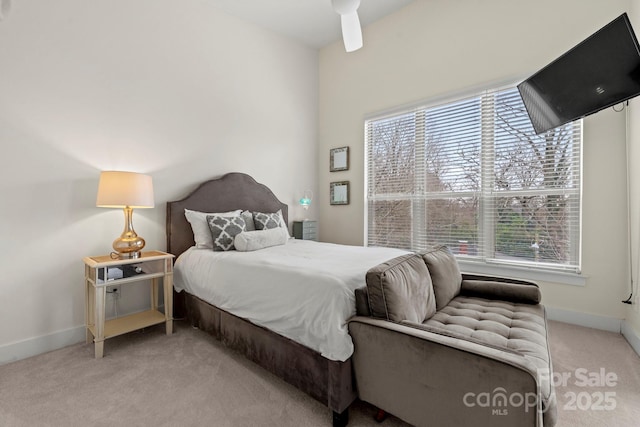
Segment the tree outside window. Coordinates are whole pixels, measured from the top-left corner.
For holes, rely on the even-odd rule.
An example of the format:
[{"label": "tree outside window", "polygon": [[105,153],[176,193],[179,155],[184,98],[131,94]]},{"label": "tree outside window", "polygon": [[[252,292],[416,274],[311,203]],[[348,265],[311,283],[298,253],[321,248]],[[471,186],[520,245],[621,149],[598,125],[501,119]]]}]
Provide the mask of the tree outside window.
[{"label": "tree outside window", "polygon": [[367,164],[367,245],[395,247],[418,251],[434,245],[448,245],[455,254],[475,261],[528,264],[554,269],[579,270],[580,227],[580,175],[581,121],[574,122],[540,135],[535,135],[524,106],[515,87],[504,90],[490,91],[468,98],[437,105],[417,108],[397,114],[368,120],[366,124]]}]

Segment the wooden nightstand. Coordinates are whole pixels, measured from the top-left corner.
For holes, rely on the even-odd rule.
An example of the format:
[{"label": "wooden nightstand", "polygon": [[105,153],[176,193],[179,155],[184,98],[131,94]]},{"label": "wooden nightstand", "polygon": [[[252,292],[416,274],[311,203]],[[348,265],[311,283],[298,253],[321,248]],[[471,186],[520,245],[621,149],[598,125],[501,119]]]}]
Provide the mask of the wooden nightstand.
[{"label": "wooden nightstand", "polygon": [[293,226],[293,237],[297,239],[306,240],[312,240],[317,241],[317,221],[305,220],[303,221],[294,221]]},{"label": "wooden nightstand", "polygon": [[[133,259],[113,259],[109,256],[88,257],[82,258],[85,265],[85,309],[86,343],[95,342],[95,358],[103,357],[104,340],[113,337],[160,323],[166,323],[166,335],[172,334],[173,296],[173,255],[158,251],[143,252],[139,258]],[[106,290],[108,286],[123,285],[151,279],[151,308],[146,311],[105,321]],[[158,310],[158,289],[159,279],[162,279],[164,292],[164,314]]]}]

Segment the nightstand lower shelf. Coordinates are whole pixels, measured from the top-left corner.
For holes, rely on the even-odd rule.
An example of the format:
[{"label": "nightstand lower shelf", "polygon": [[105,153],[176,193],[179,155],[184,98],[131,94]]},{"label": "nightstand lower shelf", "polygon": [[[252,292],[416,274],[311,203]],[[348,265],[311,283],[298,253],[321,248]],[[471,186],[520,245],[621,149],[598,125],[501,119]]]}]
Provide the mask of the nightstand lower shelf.
[{"label": "nightstand lower shelf", "polygon": [[[156,310],[149,310],[142,312],[106,321],[104,329],[104,339],[110,338],[147,327],[162,323],[165,323],[166,319],[164,314]],[[88,329],[95,338],[97,335],[94,325],[89,325]]]}]

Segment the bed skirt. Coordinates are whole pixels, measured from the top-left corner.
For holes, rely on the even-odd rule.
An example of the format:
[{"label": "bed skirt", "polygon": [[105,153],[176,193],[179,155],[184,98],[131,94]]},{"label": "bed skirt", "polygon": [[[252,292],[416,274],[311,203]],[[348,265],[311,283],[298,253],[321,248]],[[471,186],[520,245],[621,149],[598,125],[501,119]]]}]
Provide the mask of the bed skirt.
[{"label": "bed skirt", "polygon": [[318,352],[260,326],[231,314],[200,299],[186,292],[174,293],[176,310],[183,311],[191,325],[209,333],[229,347],[241,353],[250,360],[306,393],[331,409],[334,414],[334,426],[336,423],[336,416],[348,417],[348,407],[356,398],[351,358],[343,362],[330,360],[321,356]]}]

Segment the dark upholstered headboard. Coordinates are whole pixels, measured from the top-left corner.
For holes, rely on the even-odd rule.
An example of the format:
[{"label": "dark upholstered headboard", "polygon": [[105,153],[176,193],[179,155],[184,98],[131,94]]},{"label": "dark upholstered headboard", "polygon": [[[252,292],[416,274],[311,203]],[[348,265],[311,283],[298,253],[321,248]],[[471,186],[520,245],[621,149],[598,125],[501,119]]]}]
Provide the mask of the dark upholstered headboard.
[{"label": "dark upholstered headboard", "polygon": [[203,212],[224,212],[239,209],[262,212],[274,212],[281,209],[285,221],[288,225],[288,206],[278,200],[271,190],[264,185],[256,182],[251,176],[241,173],[228,173],[220,178],[206,181],[184,198],[177,201],[167,202],[166,228],[167,252],[172,253],[177,257],[194,244],[194,239],[191,227],[184,214],[184,208]]}]

